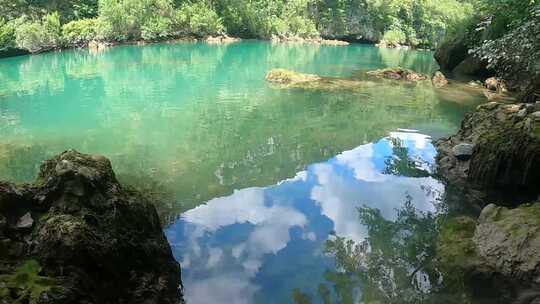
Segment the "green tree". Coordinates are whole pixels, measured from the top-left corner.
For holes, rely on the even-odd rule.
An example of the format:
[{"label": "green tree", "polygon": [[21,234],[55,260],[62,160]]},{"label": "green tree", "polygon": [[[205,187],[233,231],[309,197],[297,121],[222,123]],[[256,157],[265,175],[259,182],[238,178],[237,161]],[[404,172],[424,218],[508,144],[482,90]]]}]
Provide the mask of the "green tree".
[{"label": "green tree", "polygon": [[15,33],[17,47],[27,50],[32,53],[40,52],[58,48],[61,46],[61,28],[59,14],[55,12],[46,15],[39,21],[24,22],[16,28]]}]

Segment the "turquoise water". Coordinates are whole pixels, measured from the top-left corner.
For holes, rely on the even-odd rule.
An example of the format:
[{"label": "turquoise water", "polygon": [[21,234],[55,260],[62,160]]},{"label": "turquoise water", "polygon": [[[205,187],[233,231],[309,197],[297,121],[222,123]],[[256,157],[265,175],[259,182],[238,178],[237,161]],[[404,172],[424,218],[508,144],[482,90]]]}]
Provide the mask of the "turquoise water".
[{"label": "turquoise water", "polygon": [[[82,49],[0,60],[0,178],[24,183],[34,178],[42,160],[69,148],[110,157],[119,180],[142,190],[154,198],[176,257],[181,262],[188,303],[285,303],[310,299],[315,302],[346,296],[353,300],[366,296],[366,286],[377,286],[374,282],[344,280],[340,259],[331,254],[332,246],[325,252],[329,241],[344,237],[360,244],[369,239],[370,226],[359,219],[357,208],[365,205],[368,210],[380,210],[379,222],[397,223],[404,213],[395,210],[410,206],[423,218],[443,213],[444,186],[431,176],[435,152],[430,140],[456,131],[463,116],[482,101],[482,97],[457,84],[435,91],[430,83],[407,84],[385,81],[353,91],[310,91],[271,87],[263,80],[268,69],[283,68],[326,76],[363,79],[363,71],[386,67],[401,66],[428,74],[438,69],[431,53],[377,48],[365,45],[331,46],[273,44],[266,42],[249,41],[226,45],[211,45],[200,43],[156,44],[141,46],[119,46],[94,54]],[[419,283],[406,287],[417,290],[431,286]],[[415,266],[412,260],[396,266],[404,269]]]}]

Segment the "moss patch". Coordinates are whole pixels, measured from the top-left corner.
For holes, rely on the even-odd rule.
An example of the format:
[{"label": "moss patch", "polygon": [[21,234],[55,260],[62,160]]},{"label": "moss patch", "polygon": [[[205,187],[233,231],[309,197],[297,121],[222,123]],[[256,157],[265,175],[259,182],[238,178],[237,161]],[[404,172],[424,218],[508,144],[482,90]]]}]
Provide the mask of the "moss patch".
[{"label": "moss patch", "polygon": [[295,88],[307,90],[333,91],[336,90],[356,90],[367,86],[373,83],[367,81],[363,81],[351,78],[346,78],[324,77],[312,74],[305,74],[283,69],[273,69],[268,72],[265,79],[269,82],[278,85],[278,88]]},{"label": "moss patch", "polygon": [[12,274],[4,275],[0,275],[0,297],[14,300],[14,303],[36,303],[41,295],[46,292],[50,292],[61,288],[55,279],[38,275],[41,271],[41,267],[37,261],[32,259],[24,262],[18,266]]},{"label": "moss patch", "polygon": [[441,226],[439,236],[437,243],[437,255],[438,259],[441,264],[450,268],[469,269],[478,262],[477,251],[472,239],[474,234],[476,223],[473,218],[465,216],[461,216],[446,220]]}]

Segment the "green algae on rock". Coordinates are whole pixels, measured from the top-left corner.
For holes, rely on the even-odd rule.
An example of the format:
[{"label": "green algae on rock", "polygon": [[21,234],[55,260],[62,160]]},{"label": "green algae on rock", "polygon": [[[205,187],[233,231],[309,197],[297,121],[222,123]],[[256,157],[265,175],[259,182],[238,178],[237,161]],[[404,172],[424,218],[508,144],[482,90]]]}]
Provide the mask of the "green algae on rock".
[{"label": "green algae on rock", "polygon": [[[2,296],[7,298],[7,302],[19,300],[28,303],[151,303],[175,304],[182,301],[180,274],[180,269],[165,238],[155,209],[143,196],[119,184],[108,159],[103,157],[86,155],[71,150],[43,163],[36,184],[19,186],[0,182],[0,246],[3,253],[0,257],[0,282]],[[25,276],[33,278],[27,287],[10,284],[22,270],[28,270]],[[35,282],[48,283],[44,288],[32,288]],[[54,283],[59,288],[47,288]]]},{"label": "green algae on rock", "polygon": [[3,300],[11,298],[15,300],[17,304],[26,301],[30,303],[36,303],[41,295],[53,291],[58,293],[61,292],[61,288],[56,280],[48,277],[40,276],[39,274],[42,269],[37,261],[32,259],[23,262],[18,266],[12,274],[8,274],[0,275],[0,281],[5,285],[0,285],[0,303],[4,303]]},{"label": "green algae on rock", "polygon": [[335,90],[356,90],[372,84],[371,82],[358,80],[350,78],[323,77],[318,75],[301,73],[284,69],[272,69],[267,74],[265,78],[268,82],[278,85],[279,88],[296,88],[310,90],[332,91]]},{"label": "green algae on rock", "polygon": [[399,67],[393,68],[388,68],[371,71],[365,72],[369,76],[373,76],[377,78],[396,80],[412,82],[427,80],[427,76],[408,69],[403,68]]}]

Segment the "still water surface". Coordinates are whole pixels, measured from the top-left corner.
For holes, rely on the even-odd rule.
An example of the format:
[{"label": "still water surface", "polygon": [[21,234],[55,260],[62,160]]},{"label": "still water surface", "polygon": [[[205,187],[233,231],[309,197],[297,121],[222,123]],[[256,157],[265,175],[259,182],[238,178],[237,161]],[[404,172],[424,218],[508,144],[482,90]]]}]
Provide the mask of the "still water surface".
[{"label": "still water surface", "polygon": [[353,303],[370,296],[376,299],[389,297],[376,286],[387,286],[389,279],[401,289],[422,295],[433,289],[431,281],[439,279],[416,270],[413,280],[403,280],[403,287],[396,273],[413,272],[416,261],[393,255],[378,257],[389,274],[379,282],[364,279],[373,265],[365,265],[353,271],[346,271],[343,255],[335,255],[345,239],[363,247],[364,256],[375,246],[371,241],[387,242],[392,249],[399,245],[390,235],[376,232],[382,222],[407,235],[421,233],[407,227],[411,217],[426,223],[444,212],[444,186],[431,176],[435,152],[430,140],[457,131],[460,119],[483,99],[457,85],[435,91],[429,82],[414,85],[383,81],[357,91],[311,91],[279,89],[268,85],[263,78],[270,68],[286,68],[302,72],[338,77],[361,75],[362,71],[385,67],[402,66],[428,74],[438,69],[430,52],[381,49],[364,45],[342,47],[275,44],[250,41],[227,45],[209,45],[202,43],[158,44],[143,46],[120,46],[95,54],[77,50],[0,60],[0,178],[20,182],[33,180],[41,161],[68,148],[109,157],[120,180],[142,189],[155,198],[176,258],[182,263],[184,284],[188,303],[285,303],[330,302]]}]

